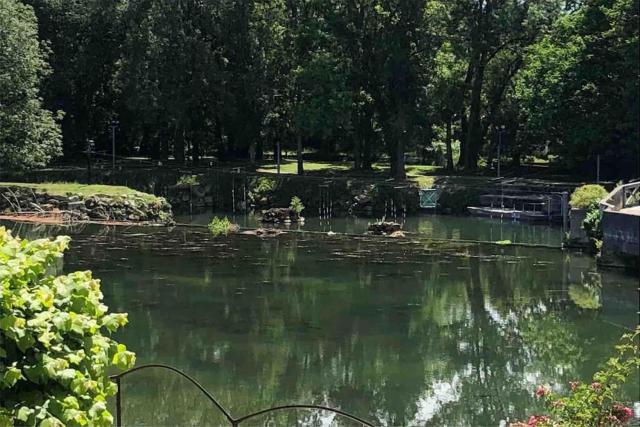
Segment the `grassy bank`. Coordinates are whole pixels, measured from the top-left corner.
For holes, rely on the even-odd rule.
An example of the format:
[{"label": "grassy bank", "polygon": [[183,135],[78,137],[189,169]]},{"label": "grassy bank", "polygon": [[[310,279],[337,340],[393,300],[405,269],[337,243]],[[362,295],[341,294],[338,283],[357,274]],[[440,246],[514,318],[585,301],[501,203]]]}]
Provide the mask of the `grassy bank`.
[{"label": "grassy bank", "polygon": [[137,197],[149,202],[153,201],[158,198],[154,195],[134,190],[124,186],[98,185],[99,184],[89,185],[72,182],[44,183],[28,183],[6,182],[0,182],[0,188],[5,187],[13,187],[33,189],[37,193],[47,194],[57,196],[63,196],[71,194],[87,197],[93,196],[128,197]]}]

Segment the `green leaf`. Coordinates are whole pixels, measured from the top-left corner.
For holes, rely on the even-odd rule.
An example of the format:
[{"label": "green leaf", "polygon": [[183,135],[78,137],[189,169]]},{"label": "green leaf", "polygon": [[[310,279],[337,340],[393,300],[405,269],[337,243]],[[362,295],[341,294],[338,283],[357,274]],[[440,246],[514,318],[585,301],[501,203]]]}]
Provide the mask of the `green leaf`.
[{"label": "green leaf", "polygon": [[4,388],[10,388],[17,383],[17,381],[21,379],[22,375],[21,370],[13,366],[6,369],[3,375],[2,382]]},{"label": "green leaf", "polygon": [[65,427],[64,423],[63,423],[58,419],[54,417],[49,417],[44,419],[44,420],[40,422],[39,427]]},{"label": "green leaf", "polygon": [[22,406],[18,411],[16,417],[19,421],[21,421],[26,422],[31,414],[35,411],[34,410],[25,406]]}]

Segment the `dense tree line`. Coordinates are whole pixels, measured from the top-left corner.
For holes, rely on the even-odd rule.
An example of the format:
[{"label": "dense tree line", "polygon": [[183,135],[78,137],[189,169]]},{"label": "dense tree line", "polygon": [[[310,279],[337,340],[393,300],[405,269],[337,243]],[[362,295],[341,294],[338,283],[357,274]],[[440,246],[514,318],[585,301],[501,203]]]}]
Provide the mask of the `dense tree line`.
[{"label": "dense tree line", "polygon": [[[370,169],[374,161],[388,158],[393,176],[404,178],[405,154],[442,147],[446,167],[475,171],[483,161],[490,165],[500,140],[506,141],[504,151],[517,166],[526,156],[551,157],[574,169],[599,155],[616,160],[627,159],[626,173],[637,173],[638,143],[638,0],[229,0],[211,1],[189,0],[0,0],[0,119],[0,153],[19,152],[16,147],[38,147],[36,156],[3,155],[2,164],[40,165],[56,154],[60,142],[55,123],[60,127],[65,158],[80,157],[91,139],[99,150],[109,150],[110,126],[117,120],[118,154],[135,154],[196,164],[205,156],[256,161],[279,146],[297,150],[299,172],[303,172],[302,152],[311,148],[326,159],[341,154],[352,160],[355,169]],[[30,54],[17,58],[9,46],[22,43]]]}]

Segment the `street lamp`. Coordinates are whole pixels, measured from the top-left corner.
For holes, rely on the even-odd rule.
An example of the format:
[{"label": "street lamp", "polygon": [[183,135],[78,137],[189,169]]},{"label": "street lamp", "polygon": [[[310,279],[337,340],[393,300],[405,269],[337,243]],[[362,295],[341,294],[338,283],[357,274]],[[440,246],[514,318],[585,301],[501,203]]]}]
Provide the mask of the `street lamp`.
[{"label": "street lamp", "polygon": [[501,151],[503,135],[506,131],[505,127],[503,124],[499,129],[498,133],[499,139],[499,141],[497,151],[497,161],[498,159],[497,168],[497,177],[500,178],[501,176]]},{"label": "street lamp", "polygon": [[91,154],[93,150],[94,146],[94,140],[92,139],[87,139],[86,141],[86,145],[87,167],[87,178],[89,185],[91,182]]},{"label": "street lamp", "polygon": [[115,157],[115,132],[117,127],[118,129],[119,122],[116,120],[112,120],[111,122],[112,144],[112,168],[115,172],[116,155]]}]

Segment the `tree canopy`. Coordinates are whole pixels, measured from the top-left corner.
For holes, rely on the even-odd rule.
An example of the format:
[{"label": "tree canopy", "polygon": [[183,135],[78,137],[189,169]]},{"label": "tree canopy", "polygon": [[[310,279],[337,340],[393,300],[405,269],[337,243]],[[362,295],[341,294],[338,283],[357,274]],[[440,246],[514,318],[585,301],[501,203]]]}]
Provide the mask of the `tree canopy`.
[{"label": "tree canopy", "polygon": [[529,157],[548,158],[576,172],[599,155],[609,162],[625,160],[611,171],[624,175],[638,174],[638,0],[524,0],[357,0],[346,2],[334,0],[223,0],[214,2],[153,0],[109,1],[101,0],[25,0],[38,16],[40,45],[35,38],[35,24],[29,8],[15,0],[2,0],[2,19],[25,27],[18,38],[3,30],[1,43],[28,43],[27,55],[15,58],[4,48],[1,66],[13,71],[1,77],[27,86],[21,111],[31,111],[29,120],[15,112],[2,128],[2,141],[39,140],[42,150],[29,151],[27,165],[39,165],[55,155],[59,143],[51,113],[40,109],[37,89],[47,69],[42,45],[49,46],[52,71],[41,87],[45,108],[65,111],[62,130],[65,159],[82,156],[88,140],[94,140],[98,151],[109,151],[112,121],[118,121],[118,152],[198,164],[205,155],[224,160],[258,161],[278,147],[298,151],[299,174],[304,171],[303,152],[311,150],[327,160],[338,157],[352,161],[355,169],[370,169],[374,161],[389,161],[393,177],[403,178],[407,154],[443,149],[442,166],[472,171],[484,164],[491,166],[498,143],[516,166]]},{"label": "tree canopy", "polygon": [[39,95],[39,87],[42,79],[49,71],[46,59],[46,51],[38,42],[36,18],[32,8],[23,4],[16,0],[0,0],[0,167],[9,166],[27,167],[42,166],[59,153],[61,146],[61,138],[56,118],[53,113],[42,108],[42,102]]}]

